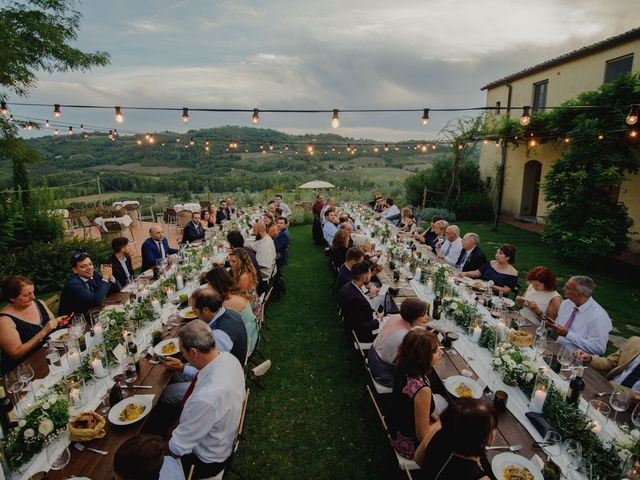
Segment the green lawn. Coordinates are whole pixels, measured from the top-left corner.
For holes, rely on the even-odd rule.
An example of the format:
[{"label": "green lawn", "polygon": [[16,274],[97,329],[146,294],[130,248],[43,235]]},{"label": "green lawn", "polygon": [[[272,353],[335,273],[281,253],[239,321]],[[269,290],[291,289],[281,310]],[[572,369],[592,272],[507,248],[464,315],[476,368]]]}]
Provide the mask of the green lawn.
[{"label": "green lawn", "polygon": [[629,329],[628,325],[640,327],[640,274],[639,269],[613,261],[604,267],[592,266],[583,267],[563,263],[553,257],[547,245],[542,242],[540,234],[534,233],[509,225],[499,224],[497,231],[492,231],[490,224],[473,222],[457,222],[463,233],[472,232],[479,233],[483,250],[490,259],[500,243],[512,243],[517,250],[515,267],[519,270],[521,286],[526,287],[525,274],[532,266],[543,265],[552,269],[559,276],[558,289],[562,295],[562,287],[567,279],[573,275],[588,275],[596,282],[597,286],[594,297],[608,312],[616,328],[621,332],[616,335],[629,336],[637,333]]},{"label": "green lawn", "polygon": [[271,328],[265,332],[269,343],[261,348],[274,363],[264,379],[265,390],[248,383],[251,390],[245,432],[247,443],[242,443],[232,465],[236,470],[249,479],[367,479],[376,478],[393,479],[398,474],[394,456],[367,396],[359,403],[367,381],[360,360],[348,342],[337,318],[336,302],[329,290],[332,280],[322,250],[311,241],[311,225],[291,228],[292,240],[289,265],[285,271],[287,294],[269,305],[267,323]]}]

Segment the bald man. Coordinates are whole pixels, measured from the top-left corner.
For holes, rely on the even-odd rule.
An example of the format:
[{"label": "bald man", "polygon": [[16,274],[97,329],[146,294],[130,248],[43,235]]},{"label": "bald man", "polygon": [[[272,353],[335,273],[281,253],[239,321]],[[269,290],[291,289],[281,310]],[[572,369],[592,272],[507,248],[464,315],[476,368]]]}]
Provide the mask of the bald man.
[{"label": "bald man", "polygon": [[257,240],[250,246],[256,252],[256,258],[260,268],[260,279],[264,281],[269,281],[275,267],[276,255],[275,245],[272,238],[267,233],[265,222],[256,222],[253,227],[253,232]]},{"label": "bald man", "polygon": [[180,250],[169,247],[168,240],[163,234],[163,228],[159,225],[153,225],[149,230],[150,237],[145,240],[141,247],[142,260],[141,273],[155,266],[157,261],[165,258],[169,255],[177,253]]}]

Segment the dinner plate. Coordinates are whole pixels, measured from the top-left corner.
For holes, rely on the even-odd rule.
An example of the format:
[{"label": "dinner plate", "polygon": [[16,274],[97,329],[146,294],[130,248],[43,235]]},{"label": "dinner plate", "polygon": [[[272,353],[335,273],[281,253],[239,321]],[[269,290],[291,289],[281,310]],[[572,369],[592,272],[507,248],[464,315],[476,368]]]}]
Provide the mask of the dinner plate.
[{"label": "dinner plate", "polygon": [[180,317],[186,320],[193,320],[198,318],[197,316],[191,307],[186,307],[179,311],[178,314]]},{"label": "dinner plate", "polygon": [[[111,423],[115,425],[129,425],[137,422],[149,414],[152,408],[152,401],[149,397],[143,396],[132,396],[124,399],[112,407],[109,411],[108,418]],[[141,405],[145,407],[144,411],[136,419],[125,421],[120,420],[120,414],[124,408],[133,403]]]},{"label": "dinner plate", "polygon": [[514,306],[515,304],[514,300],[510,299],[511,298],[502,297],[502,299],[501,300],[499,296],[493,296],[492,299],[492,303],[496,305],[497,305],[501,302],[502,302],[504,306],[509,308]]},{"label": "dinner plate", "polygon": [[66,328],[62,328],[53,332],[49,336],[49,340],[54,343],[63,344],[67,342],[70,338],[70,330]]},{"label": "dinner plate", "polygon": [[[158,343],[155,347],[153,347],[155,354],[159,356],[169,356],[174,355],[180,352],[179,345],[179,338],[171,338],[162,341]],[[176,346],[175,350],[170,353],[163,353],[162,351],[165,346],[172,345]]]},{"label": "dinner plate", "polygon": [[455,391],[460,384],[464,384],[469,387],[472,391],[472,398],[478,399],[481,398],[483,390],[479,384],[475,381],[465,376],[458,375],[456,376],[450,376],[444,380],[444,385],[448,392],[459,399],[459,395]]},{"label": "dinner plate", "polygon": [[504,471],[505,467],[513,466],[527,469],[532,476],[534,480],[543,480],[542,474],[539,468],[535,464],[525,457],[509,452],[505,452],[499,454],[494,457],[491,463],[492,469],[495,476],[498,480],[505,480]]}]

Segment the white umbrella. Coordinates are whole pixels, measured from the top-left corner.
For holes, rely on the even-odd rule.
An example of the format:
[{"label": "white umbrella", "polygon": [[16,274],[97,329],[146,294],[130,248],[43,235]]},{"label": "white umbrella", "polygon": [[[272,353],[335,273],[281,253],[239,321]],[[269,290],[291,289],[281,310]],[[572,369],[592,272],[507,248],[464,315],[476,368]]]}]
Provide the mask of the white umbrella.
[{"label": "white umbrella", "polygon": [[313,180],[315,181],[310,181],[303,184],[298,187],[298,188],[305,189],[327,189],[336,187],[332,184],[328,182],[317,180]]}]

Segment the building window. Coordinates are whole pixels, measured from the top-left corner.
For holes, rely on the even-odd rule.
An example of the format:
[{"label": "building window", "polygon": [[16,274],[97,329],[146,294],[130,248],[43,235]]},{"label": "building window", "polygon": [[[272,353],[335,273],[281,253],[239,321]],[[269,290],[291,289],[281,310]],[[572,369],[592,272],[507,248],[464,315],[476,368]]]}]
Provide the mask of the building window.
[{"label": "building window", "polygon": [[546,107],[547,100],[548,80],[544,80],[533,84],[533,94],[532,107],[533,111],[544,110]]},{"label": "building window", "polygon": [[495,115],[499,115],[501,112],[501,102],[499,101],[498,100],[495,104],[495,109],[494,111]]},{"label": "building window", "polygon": [[630,54],[607,61],[606,60],[605,69],[604,83],[612,82],[625,75],[631,73],[632,69],[634,54]]}]

